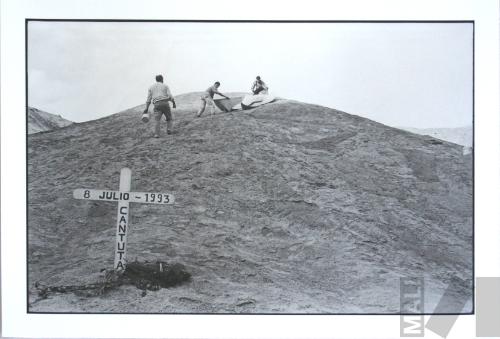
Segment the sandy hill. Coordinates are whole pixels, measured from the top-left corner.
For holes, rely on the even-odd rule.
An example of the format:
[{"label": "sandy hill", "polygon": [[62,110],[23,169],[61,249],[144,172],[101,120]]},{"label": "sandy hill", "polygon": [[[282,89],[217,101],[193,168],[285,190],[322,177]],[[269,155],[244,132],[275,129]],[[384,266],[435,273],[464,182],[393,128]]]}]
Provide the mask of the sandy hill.
[{"label": "sandy hill", "polygon": [[67,126],[74,123],[70,121],[65,119],[58,115],[51,114],[32,107],[28,107],[28,134],[38,133],[39,132],[48,131],[56,129]]},{"label": "sandy hill", "polygon": [[[426,311],[431,311],[448,285],[452,283],[454,299],[444,308],[449,312],[461,312],[460,299],[472,297],[472,158],[458,145],[406,132],[332,109],[288,100],[281,100],[255,109],[193,119],[197,94],[183,96],[174,112],[176,133],[157,139],[151,138],[153,125],[140,123],[141,106],[97,120],[73,125],[55,132],[30,135],[28,142],[29,282],[29,310],[39,312],[294,313],[399,313],[399,286],[401,277],[425,277]],[[128,238],[128,259],[183,263],[192,275],[191,283],[142,295],[134,286],[123,286],[102,296],[89,298],[71,294],[54,294],[43,300],[38,299],[34,285],[38,281],[50,285],[95,283],[102,269],[113,266],[117,203],[74,200],[71,192],[77,188],[118,189],[119,173],[124,166],[133,169],[132,190],[147,192],[172,192],[177,198],[174,206],[131,204],[130,231]]]}]

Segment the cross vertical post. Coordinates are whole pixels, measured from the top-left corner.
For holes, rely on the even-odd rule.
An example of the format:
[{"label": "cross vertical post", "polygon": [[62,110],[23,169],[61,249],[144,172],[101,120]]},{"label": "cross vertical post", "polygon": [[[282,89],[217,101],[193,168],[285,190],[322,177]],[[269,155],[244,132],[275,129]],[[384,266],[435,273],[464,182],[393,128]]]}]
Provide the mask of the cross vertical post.
[{"label": "cross vertical post", "polygon": [[[119,200],[118,203],[117,220],[116,239],[116,243],[114,264],[114,268],[117,272],[125,269],[126,263],[125,259],[126,255],[126,243],[127,233],[129,221],[129,200]],[[128,168],[121,168],[119,190],[121,192],[130,192],[131,186],[131,170]]]}]

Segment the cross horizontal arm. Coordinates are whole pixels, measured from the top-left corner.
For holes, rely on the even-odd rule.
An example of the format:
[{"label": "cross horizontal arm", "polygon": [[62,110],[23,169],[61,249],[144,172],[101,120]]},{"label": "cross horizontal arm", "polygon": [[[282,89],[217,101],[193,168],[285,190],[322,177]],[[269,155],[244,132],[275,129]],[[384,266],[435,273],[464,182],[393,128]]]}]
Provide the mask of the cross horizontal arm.
[{"label": "cross horizontal arm", "polygon": [[173,204],[175,199],[173,195],[168,193],[144,192],[127,192],[93,189],[76,189],[72,192],[75,199],[109,201],[126,201],[136,203],[163,204]]}]

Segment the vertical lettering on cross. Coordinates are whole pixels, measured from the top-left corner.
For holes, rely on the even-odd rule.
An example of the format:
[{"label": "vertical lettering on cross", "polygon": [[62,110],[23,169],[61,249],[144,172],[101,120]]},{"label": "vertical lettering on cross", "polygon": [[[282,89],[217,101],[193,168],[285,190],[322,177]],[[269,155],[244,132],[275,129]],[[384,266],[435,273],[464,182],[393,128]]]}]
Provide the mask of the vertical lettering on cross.
[{"label": "vertical lettering on cross", "polygon": [[[129,217],[129,200],[119,200],[118,203],[117,220],[116,243],[115,253],[114,268],[116,271],[120,271],[125,270],[126,264],[126,246],[127,232],[129,227],[128,223]],[[130,192],[131,184],[131,170],[128,168],[121,168],[119,191],[122,192]]]}]

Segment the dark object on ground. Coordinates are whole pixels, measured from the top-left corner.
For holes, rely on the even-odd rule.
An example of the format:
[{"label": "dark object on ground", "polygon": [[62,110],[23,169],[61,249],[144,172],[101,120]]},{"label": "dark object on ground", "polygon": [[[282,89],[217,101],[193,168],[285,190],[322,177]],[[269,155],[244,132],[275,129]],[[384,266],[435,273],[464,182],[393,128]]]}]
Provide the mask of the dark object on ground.
[{"label": "dark object on ground", "polygon": [[178,285],[190,280],[191,276],[185,269],[184,265],[178,263],[174,264],[168,264],[164,262],[157,262],[153,263],[145,262],[129,262],[122,277],[128,280],[137,287],[141,289],[156,290],[160,288],[166,288]]},{"label": "dark object on ground", "polygon": [[157,262],[153,263],[147,262],[136,262],[127,263],[126,271],[122,272],[110,271],[106,272],[103,281],[82,285],[48,286],[36,281],[35,286],[41,299],[46,299],[50,293],[68,293],[72,292],[78,295],[88,297],[102,295],[112,289],[122,285],[131,284],[142,290],[148,290],[155,291],[161,288],[166,288],[175,286],[191,280],[191,274],[187,272],[185,266],[179,263],[171,264],[163,262]]},{"label": "dark object on ground", "polygon": [[215,99],[214,101],[215,105],[222,111],[224,112],[228,112],[232,111],[234,106],[242,102],[243,97],[232,97],[234,98]]}]

